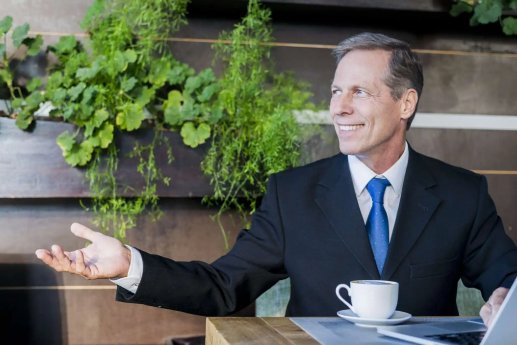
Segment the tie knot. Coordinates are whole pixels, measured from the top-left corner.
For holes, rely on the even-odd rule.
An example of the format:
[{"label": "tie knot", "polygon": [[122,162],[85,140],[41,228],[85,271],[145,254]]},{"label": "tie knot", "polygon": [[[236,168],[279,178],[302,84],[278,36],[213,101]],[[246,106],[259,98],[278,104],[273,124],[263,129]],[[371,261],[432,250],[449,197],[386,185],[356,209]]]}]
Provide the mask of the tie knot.
[{"label": "tie knot", "polygon": [[386,188],[386,187],[390,185],[390,183],[387,179],[379,178],[372,178],[367,185],[367,189],[371,197],[373,202],[383,204],[384,193]]}]

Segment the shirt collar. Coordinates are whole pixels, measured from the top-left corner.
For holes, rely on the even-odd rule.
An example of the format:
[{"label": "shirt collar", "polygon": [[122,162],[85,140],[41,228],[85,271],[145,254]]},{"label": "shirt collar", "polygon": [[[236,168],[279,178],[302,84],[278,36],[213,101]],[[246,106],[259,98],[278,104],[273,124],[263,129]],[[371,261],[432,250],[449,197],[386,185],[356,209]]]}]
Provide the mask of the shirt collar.
[{"label": "shirt collar", "polygon": [[369,168],[361,161],[356,156],[352,155],[348,155],[348,162],[356,196],[359,196],[363,191],[370,180],[375,177],[382,177],[387,178],[393,188],[396,195],[399,196],[401,195],[403,183],[408,163],[409,153],[407,141],[405,144],[404,151],[400,158],[386,171],[382,174],[378,175]]}]

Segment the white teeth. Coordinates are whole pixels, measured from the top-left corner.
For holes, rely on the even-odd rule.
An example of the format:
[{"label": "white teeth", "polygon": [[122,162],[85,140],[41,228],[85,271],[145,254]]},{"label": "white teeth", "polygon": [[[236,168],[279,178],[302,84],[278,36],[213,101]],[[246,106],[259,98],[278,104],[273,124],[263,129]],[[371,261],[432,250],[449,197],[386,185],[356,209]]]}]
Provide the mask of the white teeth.
[{"label": "white teeth", "polygon": [[339,129],[343,131],[353,131],[358,129],[364,126],[362,125],[339,125]]}]

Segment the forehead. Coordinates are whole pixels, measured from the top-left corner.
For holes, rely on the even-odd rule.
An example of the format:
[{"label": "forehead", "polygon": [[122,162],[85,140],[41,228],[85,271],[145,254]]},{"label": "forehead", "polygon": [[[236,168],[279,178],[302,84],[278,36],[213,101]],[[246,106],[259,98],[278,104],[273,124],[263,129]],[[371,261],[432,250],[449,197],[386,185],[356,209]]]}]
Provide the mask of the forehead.
[{"label": "forehead", "polygon": [[391,52],[383,50],[377,49],[375,50],[353,50],[346,54],[339,62],[334,75],[334,82],[349,82],[353,83],[376,82],[383,82],[388,72],[388,67],[391,55]]}]

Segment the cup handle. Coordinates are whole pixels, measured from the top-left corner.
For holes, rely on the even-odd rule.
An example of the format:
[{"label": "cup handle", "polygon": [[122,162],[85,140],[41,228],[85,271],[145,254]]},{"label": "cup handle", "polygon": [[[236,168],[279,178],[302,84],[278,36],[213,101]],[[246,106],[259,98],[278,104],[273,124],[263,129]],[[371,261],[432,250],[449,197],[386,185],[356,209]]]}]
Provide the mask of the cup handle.
[{"label": "cup handle", "polygon": [[351,290],[349,286],[345,284],[339,284],[336,288],[335,293],[336,291],[336,296],[347,306],[349,307],[352,312],[356,313],[352,305],[349,303],[341,296],[340,291],[343,287],[344,288],[347,290],[349,296],[351,297]]}]

